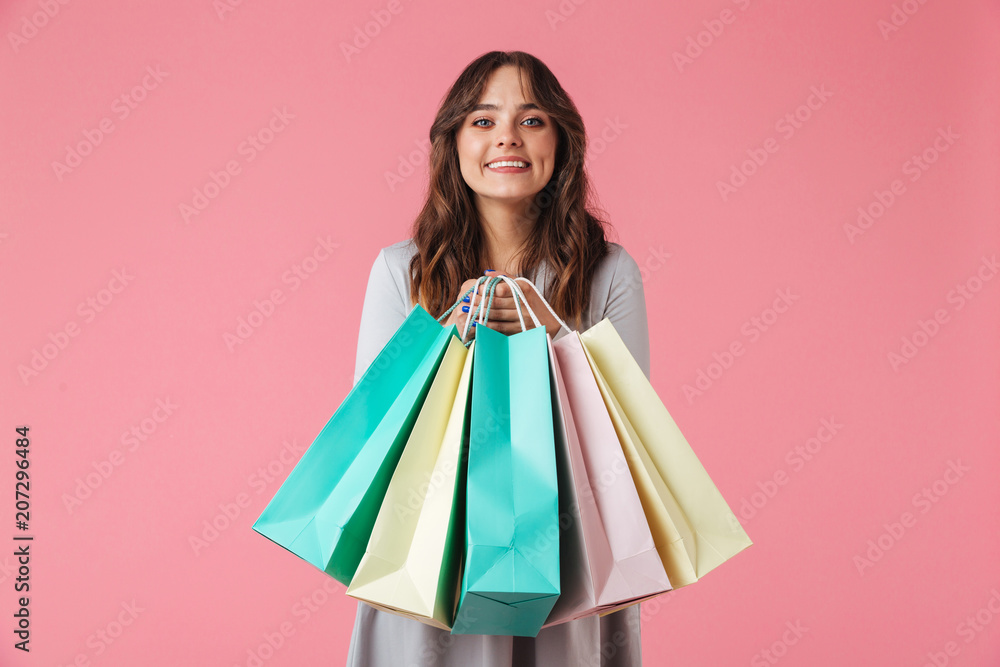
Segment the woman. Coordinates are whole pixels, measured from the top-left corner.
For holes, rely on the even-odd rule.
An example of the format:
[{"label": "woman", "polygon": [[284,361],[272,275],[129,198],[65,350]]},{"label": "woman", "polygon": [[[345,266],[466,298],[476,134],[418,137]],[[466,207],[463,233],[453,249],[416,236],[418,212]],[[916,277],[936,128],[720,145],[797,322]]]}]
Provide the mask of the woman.
[{"label": "woman", "polygon": [[[605,240],[604,224],[587,209],[589,190],[584,165],[586,139],[583,122],[571,99],[542,61],[526,53],[493,51],[468,64],[446,96],[431,127],[430,184],[427,199],[414,224],[412,238],[381,249],[372,267],[361,317],[355,376],[358,380],[416,303],[438,318],[484,275],[528,276],[564,320],[581,332],[607,316],[645,373],[649,377],[648,327],[642,283],[637,263],[619,244]],[[359,603],[348,658],[351,667],[480,667],[633,666],[641,664],[639,604],[603,617],[594,616],[542,629],[536,637],[457,635]],[[499,283],[486,325],[507,335],[522,331],[509,287]],[[518,282],[540,322],[555,339],[566,334],[527,284]],[[465,329],[468,305],[454,309],[442,323]],[[535,326],[525,313],[525,327]]]}]

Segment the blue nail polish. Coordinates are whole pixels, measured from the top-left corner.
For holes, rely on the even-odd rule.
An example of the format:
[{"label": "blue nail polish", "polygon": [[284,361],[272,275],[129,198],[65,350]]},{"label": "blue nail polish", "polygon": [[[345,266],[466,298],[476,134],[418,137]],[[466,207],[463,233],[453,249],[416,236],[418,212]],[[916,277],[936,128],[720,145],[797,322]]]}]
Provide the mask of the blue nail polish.
[{"label": "blue nail polish", "polygon": [[469,312],[469,306],[462,306],[462,312]]},{"label": "blue nail polish", "polygon": [[467,296],[462,299],[463,302],[470,302],[470,298]]},{"label": "blue nail polish", "polygon": [[473,327],[477,326],[477,322],[473,322],[472,325]]},{"label": "blue nail polish", "polygon": [[484,274],[495,270],[492,269],[487,269],[484,273]]}]

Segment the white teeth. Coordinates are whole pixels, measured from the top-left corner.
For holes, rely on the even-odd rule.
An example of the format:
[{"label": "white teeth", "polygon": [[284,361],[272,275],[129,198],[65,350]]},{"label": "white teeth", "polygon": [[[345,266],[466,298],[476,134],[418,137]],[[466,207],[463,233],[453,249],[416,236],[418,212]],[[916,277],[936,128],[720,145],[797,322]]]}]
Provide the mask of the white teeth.
[{"label": "white teeth", "polygon": [[498,161],[488,164],[487,166],[492,168],[505,167],[514,167],[527,168],[528,164],[524,162],[516,161]]}]

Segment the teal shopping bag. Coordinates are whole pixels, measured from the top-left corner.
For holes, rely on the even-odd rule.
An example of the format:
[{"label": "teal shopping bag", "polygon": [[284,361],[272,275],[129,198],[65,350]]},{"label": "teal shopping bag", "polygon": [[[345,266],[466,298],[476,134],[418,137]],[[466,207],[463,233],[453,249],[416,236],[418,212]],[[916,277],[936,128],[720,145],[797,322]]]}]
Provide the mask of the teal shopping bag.
[{"label": "teal shopping bag", "polygon": [[345,585],[349,584],[363,556],[382,501],[405,444],[445,352],[450,336],[459,336],[455,326],[444,327],[418,304],[369,366],[271,499],[252,529],[324,571]]},{"label": "teal shopping bag", "polygon": [[476,332],[476,355],[473,361],[466,504],[466,546],[459,605],[451,633],[536,636],[560,594],[558,502],[554,433],[546,328],[540,326],[508,336],[481,325]]}]

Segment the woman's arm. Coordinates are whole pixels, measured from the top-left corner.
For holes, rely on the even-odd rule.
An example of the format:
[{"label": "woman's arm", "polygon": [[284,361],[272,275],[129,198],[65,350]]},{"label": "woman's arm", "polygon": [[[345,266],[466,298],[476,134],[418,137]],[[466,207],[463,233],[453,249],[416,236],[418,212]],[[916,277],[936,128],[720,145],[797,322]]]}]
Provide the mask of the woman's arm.
[{"label": "woman's arm", "polygon": [[648,324],[642,277],[637,263],[622,246],[618,256],[617,265],[613,275],[607,304],[604,316],[610,320],[630,352],[649,380],[650,374],[650,357]]},{"label": "woman's arm", "polygon": [[354,384],[360,379],[371,363],[408,316],[410,309],[404,305],[404,298],[394,278],[384,249],[381,249],[372,266],[363,304],[358,337]]}]

